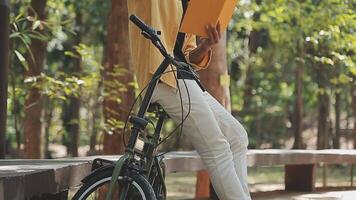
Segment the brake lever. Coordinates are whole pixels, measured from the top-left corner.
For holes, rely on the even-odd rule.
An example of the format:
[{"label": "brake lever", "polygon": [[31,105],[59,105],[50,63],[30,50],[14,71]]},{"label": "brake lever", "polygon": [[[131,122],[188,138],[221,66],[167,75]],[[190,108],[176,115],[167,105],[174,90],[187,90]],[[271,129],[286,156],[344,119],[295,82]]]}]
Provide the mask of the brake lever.
[{"label": "brake lever", "polygon": [[150,40],[151,40],[151,38],[150,34],[146,33],[148,32],[142,31],[141,34],[146,38]]},{"label": "brake lever", "polygon": [[146,38],[150,40],[158,41],[156,40],[158,40],[160,35],[161,35],[161,31],[155,31],[154,35],[153,33],[153,38],[150,36],[152,35],[144,31],[141,31],[141,34]]}]

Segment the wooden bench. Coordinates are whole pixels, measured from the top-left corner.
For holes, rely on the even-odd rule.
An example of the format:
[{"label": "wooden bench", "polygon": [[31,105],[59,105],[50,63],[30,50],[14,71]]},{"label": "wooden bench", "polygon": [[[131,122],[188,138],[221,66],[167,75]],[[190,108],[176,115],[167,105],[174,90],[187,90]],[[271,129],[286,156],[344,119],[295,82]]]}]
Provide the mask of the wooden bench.
[{"label": "wooden bench", "polygon": [[[80,184],[80,180],[90,173],[91,167],[91,163],[94,158],[99,157],[115,161],[119,156],[95,156],[92,157],[46,160],[0,160],[0,200],[25,199],[36,199],[57,200],[67,199],[68,189],[72,188]],[[270,149],[266,150],[249,150],[247,155],[248,161],[248,166],[266,166],[285,165],[285,190],[294,190],[311,191],[315,189],[315,177],[316,165],[320,163],[333,164],[345,163],[356,164],[356,150],[279,150]],[[172,152],[167,154],[165,160],[167,173],[190,171],[199,171],[205,169],[204,165],[196,152]]]}]

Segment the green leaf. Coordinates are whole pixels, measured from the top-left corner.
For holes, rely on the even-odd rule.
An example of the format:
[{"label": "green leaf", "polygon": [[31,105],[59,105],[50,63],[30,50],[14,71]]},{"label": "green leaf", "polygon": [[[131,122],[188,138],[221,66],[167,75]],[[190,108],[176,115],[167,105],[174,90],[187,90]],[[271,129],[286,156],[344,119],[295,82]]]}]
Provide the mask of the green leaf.
[{"label": "green leaf", "polygon": [[19,32],[13,32],[15,33],[11,33],[9,36],[10,39],[13,38],[19,37],[21,33]]},{"label": "green leaf", "polygon": [[354,66],[352,67],[350,67],[349,70],[353,75],[356,75],[356,67]]},{"label": "green leaf", "polygon": [[19,21],[24,15],[23,11],[22,13],[21,11],[15,18],[15,22]]},{"label": "green leaf", "polygon": [[22,54],[16,50],[14,50],[14,52],[16,56],[25,68],[26,70],[30,69],[28,67],[28,64],[26,60]]},{"label": "green leaf", "polygon": [[19,31],[18,27],[16,23],[13,23],[12,25],[15,31]]},{"label": "green leaf", "polygon": [[352,80],[350,77],[344,74],[341,74],[339,77],[339,82],[343,84],[346,84]]},{"label": "green leaf", "polygon": [[[35,61],[35,59],[30,47],[29,48],[29,43],[27,43],[27,42],[24,38],[20,36],[19,38],[20,38],[22,42],[25,46],[27,50],[30,55],[31,58],[34,63]],[[22,34],[21,34],[22,36],[24,35]]]},{"label": "green leaf", "polygon": [[35,39],[42,41],[48,41],[48,39],[45,35],[38,33],[33,34],[35,33],[29,33],[27,34],[30,38]]},{"label": "green leaf", "polygon": [[26,61],[24,57],[21,53],[16,50],[14,50],[15,53],[20,62],[22,62]]},{"label": "green leaf", "polygon": [[41,24],[41,21],[39,20],[38,20],[34,21],[34,23],[32,25],[32,30],[34,30],[38,28]]}]

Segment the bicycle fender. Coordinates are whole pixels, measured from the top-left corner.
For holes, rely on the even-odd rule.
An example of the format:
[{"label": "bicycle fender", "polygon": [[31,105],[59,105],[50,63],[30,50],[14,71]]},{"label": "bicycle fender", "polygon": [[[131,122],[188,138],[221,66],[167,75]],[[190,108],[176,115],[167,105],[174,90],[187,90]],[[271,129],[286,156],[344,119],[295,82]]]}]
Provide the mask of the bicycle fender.
[{"label": "bicycle fender", "polygon": [[103,172],[107,170],[111,170],[111,172],[114,168],[114,165],[107,165],[103,166],[93,171],[87,176],[82,180],[80,181],[83,183],[85,183],[97,174],[103,173]]},{"label": "bicycle fender", "polygon": [[105,200],[111,200],[112,198],[113,191],[115,186],[115,183],[119,176],[121,172],[121,170],[124,164],[131,156],[130,154],[125,154],[115,163],[115,167],[112,175],[112,179],[111,179],[109,188],[108,192],[105,197]]}]

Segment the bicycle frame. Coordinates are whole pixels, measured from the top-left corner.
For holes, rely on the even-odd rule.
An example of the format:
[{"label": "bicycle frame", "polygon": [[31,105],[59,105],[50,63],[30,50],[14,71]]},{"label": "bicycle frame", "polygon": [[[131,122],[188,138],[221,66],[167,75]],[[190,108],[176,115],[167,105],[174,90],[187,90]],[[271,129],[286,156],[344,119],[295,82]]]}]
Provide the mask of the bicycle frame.
[{"label": "bicycle frame", "polygon": [[[159,37],[160,32],[147,25],[143,22],[135,15],[131,15],[130,18],[131,21],[142,30],[142,35],[151,41],[154,46],[159,50],[164,57],[164,59],[155,72],[149,84],[143,100],[139,110],[137,116],[131,117],[130,121],[133,125],[127,147],[124,154],[115,164],[113,173],[108,192],[105,199],[110,200],[115,186],[115,183],[120,175],[125,164],[130,164],[134,163],[137,152],[135,152],[135,146],[139,135],[146,127],[149,122],[145,119],[145,115],[150,104],[153,92],[159,80],[159,78],[166,70],[170,64],[174,64],[177,68],[179,65],[172,56],[168,54]],[[143,147],[148,147],[141,152],[141,156],[147,159],[144,170],[148,172],[148,178],[150,174],[153,164],[157,165],[158,169],[160,169],[158,160],[156,156],[152,159],[152,157],[157,146],[158,141],[160,137],[160,132],[165,116],[160,116],[157,125],[153,138],[149,139],[145,139]],[[120,195],[120,199],[123,200],[128,189],[128,186],[123,193],[124,196]],[[164,184],[164,180],[162,178],[162,172],[158,171],[159,174]],[[141,169],[133,169],[139,171]]]},{"label": "bicycle frame", "polygon": [[[107,192],[105,200],[111,200],[112,196],[116,181],[117,181],[120,174],[125,163],[129,163],[133,161],[135,153],[135,145],[138,138],[140,132],[145,129],[147,123],[145,123],[144,118],[148,108],[151,102],[152,95],[155,88],[159,80],[159,76],[164,73],[164,72],[172,61],[174,59],[167,54],[165,58],[153,75],[153,78],[149,84],[141,105],[137,115],[132,121],[133,125],[127,148],[126,147],[125,153],[115,164],[114,170],[110,184],[108,194]],[[154,138],[146,142],[150,143],[154,143],[149,151],[145,151],[143,156],[150,159],[147,163],[148,173],[153,165],[153,160],[156,164],[157,160],[158,159],[152,160],[152,156],[155,148],[160,136],[160,131],[163,124],[164,116],[161,116],[158,121],[157,126],[158,127],[155,129]]]}]

